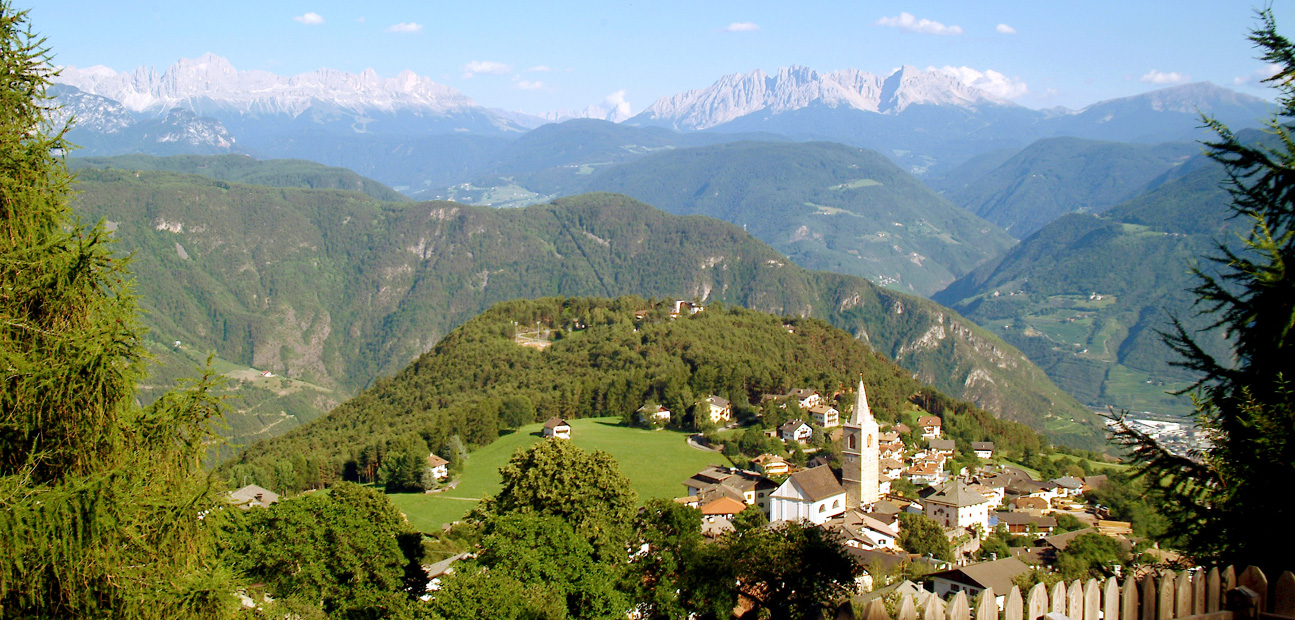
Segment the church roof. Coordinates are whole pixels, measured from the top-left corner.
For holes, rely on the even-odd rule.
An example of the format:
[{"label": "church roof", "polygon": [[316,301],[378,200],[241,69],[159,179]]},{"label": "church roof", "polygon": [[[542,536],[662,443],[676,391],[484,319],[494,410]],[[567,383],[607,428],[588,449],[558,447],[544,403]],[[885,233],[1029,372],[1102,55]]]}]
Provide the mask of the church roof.
[{"label": "church roof", "polygon": [[876,424],[876,423],[867,401],[866,391],[862,379],[860,379],[856,394],[856,401],[855,406],[849,417],[848,425],[853,426],[860,426],[866,423],[871,424]]},{"label": "church roof", "polygon": [[810,501],[818,501],[836,495],[845,493],[845,489],[841,485],[832,471],[829,467],[816,467],[791,474],[788,481],[794,481]]}]

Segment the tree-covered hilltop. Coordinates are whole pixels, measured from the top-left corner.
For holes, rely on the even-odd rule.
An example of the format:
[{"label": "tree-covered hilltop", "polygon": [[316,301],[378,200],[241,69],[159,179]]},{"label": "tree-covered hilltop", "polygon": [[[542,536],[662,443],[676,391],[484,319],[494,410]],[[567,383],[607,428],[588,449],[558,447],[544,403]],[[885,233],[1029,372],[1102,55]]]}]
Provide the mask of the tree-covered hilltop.
[{"label": "tree-covered hilltop", "polygon": [[[164,350],[177,340],[197,351],[215,350],[224,359],[333,390],[333,394],[305,389],[292,393],[294,412],[311,404],[324,412],[377,377],[394,374],[456,327],[493,304],[511,299],[566,295],[635,295],[710,300],[783,314],[820,317],[857,336],[937,388],[1088,448],[1098,442],[1099,426],[1085,424],[1087,412],[1009,345],[933,302],[881,288],[861,278],[804,270],[733,225],[698,216],[674,216],[623,196],[590,193],[524,209],[502,210],[440,202],[413,204],[382,203],[353,192],[250,186],[169,172],[81,170],[75,207],[87,220],[107,219],[125,252],[134,252],[140,297],[155,338]],[[293,427],[298,417],[275,424],[272,433]],[[259,409],[277,413],[269,400]]]},{"label": "tree-covered hilltop", "polygon": [[[383,379],[325,417],[276,438],[254,444],[225,469],[230,475],[287,490],[307,487],[376,470],[392,445],[410,443],[450,454],[457,442],[480,446],[496,440],[501,429],[557,417],[619,416],[629,422],[644,403],[659,403],[673,412],[675,423],[687,425],[696,402],[712,394],[730,399],[744,416],[755,415],[753,406],[764,393],[784,393],[795,387],[812,388],[826,395],[843,394],[842,407],[851,401],[853,384],[863,376],[872,408],[882,420],[893,420],[917,401],[947,417],[946,426],[958,429],[963,442],[993,440],[1008,454],[1038,449],[1041,441],[1032,430],[936,393],[847,333],[816,319],[786,318],[719,304],[695,315],[670,319],[670,303],[624,297],[613,300],[594,298],[552,298],[503,302],[455,330],[434,348],[392,378]],[[513,410],[521,408],[530,417],[518,420]]]},{"label": "tree-covered hilltop", "polygon": [[623,193],[672,213],[705,215],[737,224],[806,268],[856,275],[908,292],[929,295],[1015,243],[1012,238],[996,226],[948,202],[878,152],[828,143],[741,142],[659,152],[594,174],[585,189]]},{"label": "tree-covered hilltop", "polygon": [[[962,278],[934,297],[1006,339],[1048,372],[1053,381],[1087,404],[1182,414],[1191,410],[1190,398],[1170,396],[1164,392],[1190,384],[1192,374],[1168,364],[1174,357],[1157,334],[1169,327],[1168,316],[1177,314],[1195,329],[1206,324],[1194,317],[1190,263],[1211,250],[1214,239],[1233,239],[1244,228],[1228,215],[1223,170],[1216,164],[1192,164],[1193,170],[1138,198],[1117,205],[1102,215],[1072,214],[1061,217],[997,259]],[[1221,352],[1224,345],[1218,335],[1207,335],[1202,342],[1213,352]]]},{"label": "tree-covered hilltop", "polygon": [[85,169],[115,169],[127,171],[167,171],[201,175],[224,181],[278,187],[293,187],[315,189],[336,189],[358,191],[380,201],[400,202],[409,200],[404,195],[372,179],[364,177],[349,169],[327,166],[311,161],[298,159],[260,160],[242,154],[216,155],[179,155],[164,157],[137,154],[109,157],[80,157],[69,159],[69,168],[74,171]]}]

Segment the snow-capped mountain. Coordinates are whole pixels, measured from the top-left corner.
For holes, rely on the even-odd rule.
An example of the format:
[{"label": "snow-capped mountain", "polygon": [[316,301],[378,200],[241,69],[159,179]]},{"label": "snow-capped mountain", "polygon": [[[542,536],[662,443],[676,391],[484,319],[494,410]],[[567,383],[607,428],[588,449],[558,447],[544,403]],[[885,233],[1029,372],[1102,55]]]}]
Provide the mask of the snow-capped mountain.
[{"label": "snow-capped mountain", "polygon": [[804,67],[785,67],[770,75],[760,70],[725,76],[707,88],[689,91],[660,99],[629,121],[635,124],[667,125],[677,129],[699,130],[710,128],[759,112],[767,116],[800,110],[816,105],[887,114],[899,113],[911,106],[921,104],[969,107],[984,103],[1013,105],[994,98],[986,92],[962,82],[955,76],[940,70],[922,70],[907,65],[884,77],[854,69],[823,73]]},{"label": "snow-capped mountain", "polygon": [[90,94],[70,86],[55,84],[48,91],[54,97],[57,105],[47,117],[56,126],[63,126],[70,118],[75,118],[75,127],[102,134],[117,134],[135,124],[135,118],[121,103],[106,97]]},{"label": "snow-capped mountain", "polygon": [[155,69],[143,67],[120,73],[101,65],[87,68],[63,67],[57,81],[88,93],[113,99],[134,113],[162,116],[172,109],[185,108],[200,115],[216,117],[227,124],[238,125],[238,118],[270,118],[307,119],[318,124],[341,122],[358,134],[381,128],[392,131],[409,130],[408,123],[390,123],[391,118],[446,119],[452,125],[461,118],[467,121],[454,129],[481,130],[481,121],[485,121],[485,129],[506,130],[512,127],[457,90],[406,70],[393,78],[383,78],[369,68],[358,75],[326,68],[293,76],[280,76],[264,71],[238,71],[223,57],[207,54],[197,59],[181,59],[159,74]]}]

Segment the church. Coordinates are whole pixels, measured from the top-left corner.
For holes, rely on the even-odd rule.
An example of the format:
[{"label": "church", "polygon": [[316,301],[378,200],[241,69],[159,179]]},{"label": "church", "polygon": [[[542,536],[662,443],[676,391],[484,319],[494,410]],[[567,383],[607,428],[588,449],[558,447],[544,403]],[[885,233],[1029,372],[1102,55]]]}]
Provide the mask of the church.
[{"label": "church", "polygon": [[880,500],[880,467],[879,426],[868,405],[864,383],[860,380],[857,391],[855,406],[843,428],[842,476],[839,482],[826,466],[795,473],[771,494],[769,516],[771,521],[805,520],[818,524],[851,510],[863,510]]}]

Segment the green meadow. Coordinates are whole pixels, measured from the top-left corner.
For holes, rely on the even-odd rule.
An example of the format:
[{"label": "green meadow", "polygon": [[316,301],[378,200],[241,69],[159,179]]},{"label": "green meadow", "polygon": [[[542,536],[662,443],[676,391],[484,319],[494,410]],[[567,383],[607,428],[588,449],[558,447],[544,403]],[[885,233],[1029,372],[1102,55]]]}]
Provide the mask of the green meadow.
[{"label": "green meadow", "polygon": [[[665,430],[654,431],[621,426],[617,417],[572,420],[572,443],[586,450],[601,450],[613,455],[641,502],[651,498],[673,498],[684,494],[683,481],[706,466],[713,464],[729,465],[729,461],[721,454],[691,447],[686,441],[687,433]],[[390,498],[417,530],[428,532],[438,530],[442,524],[459,520],[483,497],[493,495],[500,487],[499,471],[517,450],[539,441],[542,424],[532,424],[503,436],[493,443],[471,453],[456,488],[437,493],[421,494],[392,494]]]}]

